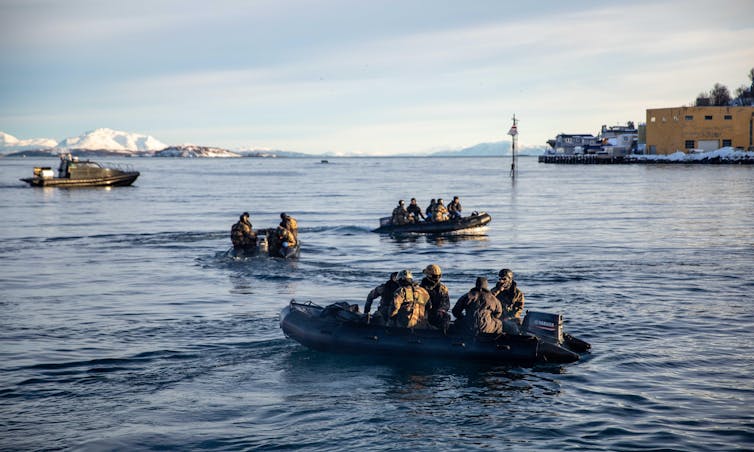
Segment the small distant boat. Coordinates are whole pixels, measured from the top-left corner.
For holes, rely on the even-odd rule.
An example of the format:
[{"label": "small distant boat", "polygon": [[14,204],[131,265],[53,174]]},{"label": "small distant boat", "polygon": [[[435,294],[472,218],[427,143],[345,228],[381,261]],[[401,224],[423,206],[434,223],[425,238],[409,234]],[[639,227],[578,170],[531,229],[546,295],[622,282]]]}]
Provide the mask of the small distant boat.
[{"label": "small distant boat", "polygon": [[328,164],[329,162],[328,160],[324,159],[319,163],[324,164]]},{"label": "small distant boat", "polygon": [[397,225],[392,223],[391,217],[384,217],[380,219],[380,227],[372,231],[379,233],[417,233],[438,234],[457,231],[470,230],[483,227],[491,221],[491,216],[485,212],[475,212],[468,216],[440,222],[429,222],[423,221],[412,223]]},{"label": "small distant boat", "polygon": [[231,257],[239,259],[251,258],[262,255],[266,255],[272,257],[286,259],[297,259],[300,255],[300,250],[301,244],[300,239],[294,246],[282,247],[277,250],[269,246],[270,240],[270,235],[274,232],[274,228],[260,229],[256,231],[260,237],[259,244],[254,247],[231,247],[226,254]]},{"label": "small distant boat", "polygon": [[136,171],[104,166],[99,163],[89,160],[79,161],[77,157],[72,157],[68,154],[62,154],[57,177],[51,167],[35,167],[32,177],[19,179],[31,186],[42,187],[87,187],[110,186],[129,186],[136,180],[140,173]]}]

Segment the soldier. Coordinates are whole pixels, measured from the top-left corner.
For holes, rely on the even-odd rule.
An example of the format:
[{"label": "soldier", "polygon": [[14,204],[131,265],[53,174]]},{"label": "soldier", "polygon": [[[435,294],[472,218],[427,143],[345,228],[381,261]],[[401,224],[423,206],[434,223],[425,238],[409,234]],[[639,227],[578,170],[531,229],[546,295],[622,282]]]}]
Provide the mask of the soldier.
[{"label": "soldier", "polygon": [[252,225],[249,220],[249,212],[244,212],[240,217],[238,222],[232,226],[230,236],[232,244],[235,249],[247,250],[255,248],[257,245],[257,234],[252,230]]},{"label": "soldier", "polygon": [[297,240],[298,228],[297,221],[291,216],[284,212],[280,214],[281,221],[279,225],[284,228],[291,232],[295,239]]},{"label": "soldier", "polygon": [[430,301],[427,310],[427,316],[429,324],[441,330],[446,333],[451,320],[449,312],[450,308],[449,293],[447,287],[440,281],[442,276],[441,269],[437,264],[429,264],[423,271],[424,277],[419,285],[430,294]]},{"label": "soldier", "polygon": [[449,218],[448,211],[444,205],[442,198],[439,198],[435,206],[433,213],[433,221],[438,222],[447,221]]},{"label": "soldier", "polygon": [[448,205],[447,209],[451,219],[459,219],[462,217],[461,213],[462,207],[458,196],[455,196],[452,202]]},{"label": "soldier", "polygon": [[503,307],[503,319],[514,319],[517,323],[521,324],[521,315],[523,311],[525,300],[523,292],[517,288],[517,283],[513,280],[514,274],[510,269],[501,269],[498,275],[499,280],[491,291],[501,303]]},{"label": "soldier", "polygon": [[410,203],[407,210],[409,217],[409,222],[418,222],[421,217],[422,220],[426,219],[420,208],[417,204],[416,198],[411,198]]},{"label": "soldier", "polygon": [[392,210],[392,223],[396,225],[402,225],[408,223],[408,212],[405,207],[405,203],[403,200],[399,200],[398,206]]},{"label": "soldier", "polygon": [[297,243],[296,239],[292,233],[287,229],[279,225],[275,230],[271,231],[270,241],[268,253],[269,255],[278,257],[280,256],[285,257],[288,252],[288,248],[296,245]]},{"label": "soldier", "polygon": [[[398,279],[398,272],[392,272],[388,281],[376,287],[368,294],[364,308],[364,312],[366,316],[367,323],[372,323],[380,325],[386,324],[389,317],[394,292],[399,288]],[[370,313],[373,300],[380,296],[380,302],[373,318]]]},{"label": "soldier", "polygon": [[460,326],[462,331],[476,335],[480,333],[493,333],[498,334],[502,332],[502,320],[499,318],[502,313],[502,307],[499,301],[488,289],[487,279],[482,277],[477,277],[475,287],[458,299],[452,310],[453,315],[456,317],[456,324]]},{"label": "soldier", "polygon": [[436,204],[436,200],[433,198],[428,206],[425,211],[427,221],[432,221],[435,209]]},{"label": "soldier", "polygon": [[426,305],[429,301],[429,295],[427,291],[414,282],[410,270],[402,270],[398,275],[398,280],[400,287],[394,292],[391,309],[389,325],[407,328],[428,328],[426,316]]}]

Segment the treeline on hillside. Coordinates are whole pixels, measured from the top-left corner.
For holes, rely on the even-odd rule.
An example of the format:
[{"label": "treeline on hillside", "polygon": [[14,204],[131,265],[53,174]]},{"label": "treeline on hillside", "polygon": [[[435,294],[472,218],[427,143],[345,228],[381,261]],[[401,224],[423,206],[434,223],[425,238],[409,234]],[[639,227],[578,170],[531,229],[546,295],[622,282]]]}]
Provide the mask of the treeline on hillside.
[{"label": "treeline on hillside", "polygon": [[750,86],[742,85],[735,90],[736,98],[732,97],[730,91],[726,86],[719,83],[715,84],[712,90],[707,93],[703,92],[698,95],[695,102],[695,106],[747,106],[754,105],[754,67],[747,73],[750,81]]}]

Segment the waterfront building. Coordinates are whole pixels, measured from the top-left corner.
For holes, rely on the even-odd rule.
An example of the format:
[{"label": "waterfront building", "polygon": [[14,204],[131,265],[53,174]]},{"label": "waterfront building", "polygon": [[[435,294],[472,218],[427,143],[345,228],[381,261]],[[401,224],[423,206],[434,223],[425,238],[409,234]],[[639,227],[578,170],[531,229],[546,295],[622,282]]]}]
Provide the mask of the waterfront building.
[{"label": "waterfront building", "polygon": [[551,146],[550,153],[568,155],[583,153],[585,148],[589,148],[597,144],[597,139],[594,135],[588,134],[567,134],[561,133],[554,139],[548,140],[547,144]]},{"label": "waterfront building", "polygon": [[702,106],[698,107],[682,107],[646,109],[646,154],[670,154],[680,151],[688,153],[693,152],[715,150],[724,147],[731,147],[741,150],[754,151],[754,106]]}]

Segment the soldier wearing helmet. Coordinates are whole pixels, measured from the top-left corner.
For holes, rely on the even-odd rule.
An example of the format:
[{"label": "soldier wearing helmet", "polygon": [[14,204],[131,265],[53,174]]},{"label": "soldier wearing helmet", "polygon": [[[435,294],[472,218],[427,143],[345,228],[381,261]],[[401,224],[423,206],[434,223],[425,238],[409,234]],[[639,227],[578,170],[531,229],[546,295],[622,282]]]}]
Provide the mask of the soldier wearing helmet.
[{"label": "soldier wearing helmet", "polygon": [[243,212],[240,216],[239,221],[232,226],[230,236],[234,249],[248,251],[257,247],[257,234],[253,231],[248,212]]},{"label": "soldier wearing helmet", "polygon": [[433,221],[437,222],[448,221],[449,217],[448,211],[443,202],[442,198],[438,198],[433,213]]},{"label": "soldier wearing helmet", "polygon": [[[367,323],[373,323],[379,325],[384,325],[388,320],[393,299],[394,292],[399,288],[398,277],[398,272],[392,272],[387,282],[376,287],[368,294],[364,308]],[[379,296],[380,302],[374,316],[370,314],[372,303]]]},{"label": "soldier wearing helmet", "polygon": [[446,332],[451,320],[449,312],[450,308],[449,293],[447,287],[440,281],[442,275],[441,268],[435,264],[429,264],[423,271],[424,277],[419,285],[430,294],[430,301],[427,310],[427,316],[429,324]]},{"label": "soldier wearing helmet", "polygon": [[405,202],[403,200],[399,200],[398,206],[393,209],[392,214],[392,223],[395,225],[403,225],[408,223],[408,218],[409,214],[405,206]]},{"label": "soldier wearing helmet", "polygon": [[297,221],[291,216],[284,212],[280,214],[281,221],[279,226],[284,228],[288,230],[293,236],[297,241],[298,233],[298,228]]},{"label": "soldier wearing helmet", "polygon": [[410,270],[402,270],[398,275],[398,282],[400,287],[394,293],[391,307],[389,325],[407,328],[427,328],[428,326],[426,315],[426,306],[429,301],[429,293],[423,288],[414,282]]},{"label": "soldier wearing helmet", "polygon": [[503,318],[514,318],[519,324],[521,321],[521,315],[523,311],[525,300],[523,292],[517,288],[517,284],[514,280],[514,273],[509,269],[501,269],[498,274],[499,280],[491,291],[501,303],[504,309]]}]

